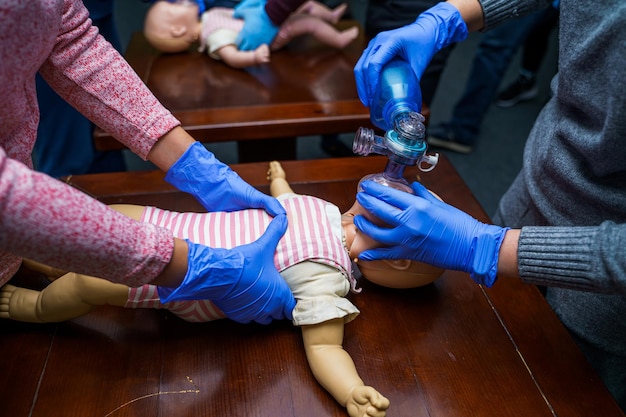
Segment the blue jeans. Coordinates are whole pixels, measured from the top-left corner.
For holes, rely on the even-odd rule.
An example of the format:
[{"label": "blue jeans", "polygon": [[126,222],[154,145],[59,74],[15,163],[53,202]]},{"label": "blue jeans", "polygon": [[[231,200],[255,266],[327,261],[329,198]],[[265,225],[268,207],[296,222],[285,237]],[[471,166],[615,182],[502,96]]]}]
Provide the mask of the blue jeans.
[{"label": "blue jeans", "polygon": [[[33,159],[35,169],[54,177],[97,172],[124,171],[126,167],[121,151],[99,152],[95,150],[92,135],[94,126],[91,122],[54,92],[38,73],[36,78],[37,94],[40,111],[40,122],[38,127],[37,138],[34,148]],[[98,27],[101,34],[119,50],[121,49],[116,29],[113,22],[113,0],[84,0],[85,4],[89,10],[94,25]]]},{"label": "blue jeans", "polygon": [[[450,125],[455,137],[458,142],[470,145],[475,141],[478,136],[483,119],[496,94],[502,79],[517,49],[524,43],[531,33],[546,25],[554,26],[558,18],[558,10],[550,8],[519,18],[510,20],[483,35],[477,49],[463,95],[455,105]],[[547,30],[545,40],[546,39],[551,30]],[[534,46],[525,44],[525,48]]]}]

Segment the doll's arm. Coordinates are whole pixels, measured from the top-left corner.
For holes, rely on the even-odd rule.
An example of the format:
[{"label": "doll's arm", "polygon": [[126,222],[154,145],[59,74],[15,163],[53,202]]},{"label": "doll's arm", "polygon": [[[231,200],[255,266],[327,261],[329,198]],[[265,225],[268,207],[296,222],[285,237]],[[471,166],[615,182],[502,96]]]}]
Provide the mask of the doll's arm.
[{"label": "doll's arm", "polygon": [[302,326],[302,332],[305,350],[310,367],[317,381],[342,405],[347,409],[349,415],[353,417],[370,416],[382,417],[386,415],[386,410],[389,406],[389,400],[383,396],[373,388],[365,385],[359,376],[351,357],[342,347],[344,326],[343,319],[335,319],[315,325]]},{"label": "doll's arm", "polygon": [[237,48],[237,46],[230,44],[232,45],[227,45],[215,51],[215,54],[228,65],[234,68],[244,68],[268,62],[270,61],[270,54],[269,47],[264,44],[260,46],[256,49],[251,51],[242,51]]}]

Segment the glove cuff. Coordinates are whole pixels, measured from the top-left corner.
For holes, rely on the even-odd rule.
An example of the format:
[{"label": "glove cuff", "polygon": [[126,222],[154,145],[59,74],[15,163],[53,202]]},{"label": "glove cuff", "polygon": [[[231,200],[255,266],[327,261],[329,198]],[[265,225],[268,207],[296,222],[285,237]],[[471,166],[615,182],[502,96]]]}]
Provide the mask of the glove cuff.
[{"label": "glove cuff", "polygon": [[197,195],[196,184],[200,182],[209,183],[218,183],[230,172],[230,168],[216,159],[214,155],[209,151],[198,141],[191,145],[171,167],[167,172],[165,178],[166,181],[180,190],[189,193],[193,195]]},{"label": "glove cuff", "polygon": [[453,43],[462,41],[466,39],[468,35],[468,31],[467,26],[458,9],[449,3],[445,2],[440,2],[423,13],[420,17],[427,16],[435,20],[438,33],[437,40],[437,47],[439,51]]},{"label": "glove cuff", "polygon": [[487,287],[491,287],[495,282],[497,278],[497,268],[500,248],[505,234],[511,228],[502,228],[498,226],[490,225],[485,225],[486,227],[473,239],[472,244],[471,251],[473,255],[470,267],[470,276],[474,281]]}]

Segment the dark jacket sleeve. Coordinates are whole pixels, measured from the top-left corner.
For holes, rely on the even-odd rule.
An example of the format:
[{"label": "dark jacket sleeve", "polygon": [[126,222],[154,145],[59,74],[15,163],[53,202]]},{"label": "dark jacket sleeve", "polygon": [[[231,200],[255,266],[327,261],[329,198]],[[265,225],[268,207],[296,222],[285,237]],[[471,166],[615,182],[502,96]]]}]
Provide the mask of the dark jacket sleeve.
[{"label": "dark jacket sleeve", "polygon": [[303,4],[305,0],[268,0],[265,9],[269,17],[276,26],[280,26],[287,18],[290,14]]}]

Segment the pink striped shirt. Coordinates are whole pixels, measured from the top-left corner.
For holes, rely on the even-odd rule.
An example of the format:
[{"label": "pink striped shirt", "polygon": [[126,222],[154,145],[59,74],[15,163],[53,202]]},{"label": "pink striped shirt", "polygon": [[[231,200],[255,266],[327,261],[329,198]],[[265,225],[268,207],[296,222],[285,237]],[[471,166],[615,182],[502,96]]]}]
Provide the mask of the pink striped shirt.
[{"label": "pink striped shirt", "polygon": [[3,0],[0,4],[0,75],[3,84],[0,99],[0,239],[0,284],[4,283],[17,271],[22,257],[27,257],[67,270],[103,277],[130,285],[139,285],[151,281],[169,261],[174,246],[171,232],[153,225],[134,222],[70,187],[45,175],[32,171],[31,153],[35,141],[39,117],[34,77],[38,71],[57,92],[98,125],[120,140],[144,159],[156,141],[179,123],[155,98],[120,55],[100,36],[88,17],[89,13],[80,0]]},{"label": "pink striped shirt", "polygon": [[[334,230],[326,210],[328,205],[337,208],[325,200],[310,196],[293,195],[281,201],[287,212],[289,223],[288,230],[279,242],[275,255],[275,265],[279,271],[301,262],[312,261],[331,266],[340,271],[350,281],[353,291],[356,285],[351,272],[351,261],[342,241],[340,225]],[[175,236],[213,247],[230,248],[251,242],[259,238],[269,224],[271,218],[265,211],[252,209],[235,212],[195,213],[180,213],[167,211],[152,207],[145,207],[141,221],[153,223],[171,230]],[[183,305],[172,303],[164,306],[158,302],[155,288],[148,285],[141,289],[130,289],[128,307],[138,308],[144,306],[155,308],[167,308],[184,319],[190,321],[199,321],[198,317],[223,318],[221,312],[209,301],[197,301],[187,302]],[[192,308],[193,303],[197,309]]]}]

